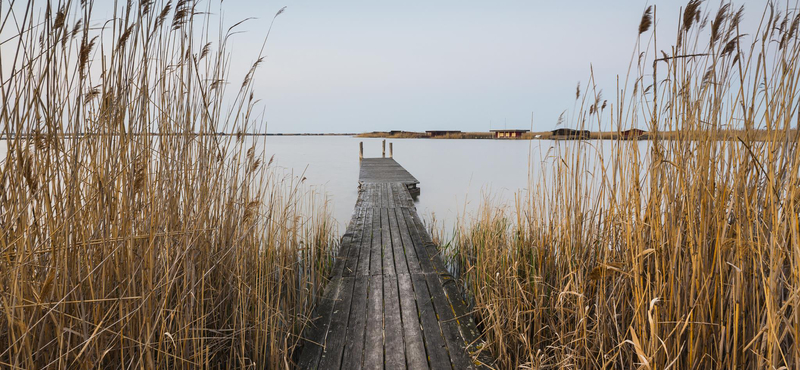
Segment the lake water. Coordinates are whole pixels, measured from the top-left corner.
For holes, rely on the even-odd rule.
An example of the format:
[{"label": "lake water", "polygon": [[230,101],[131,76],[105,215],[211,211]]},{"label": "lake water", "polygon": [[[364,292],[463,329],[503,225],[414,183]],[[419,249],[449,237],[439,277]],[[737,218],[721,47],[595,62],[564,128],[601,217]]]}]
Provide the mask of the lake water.
[{"label": "lake water", "polygon": [[[515,194],[528,188],[529,176],[536,179],[546,171],[553,159],[552,155],[579,144],[575,141],[521,140],[503,140],[391,139],[395,159],[420,181],[421,194],[416,201],[417,212],[428,223],[434,215],[438,225],[450,228],[457,217],[470,217],[488,196],[495,205],[512,205]],[[357,185],[359,173],[359,162],[358,158],[359,142],[364,142],[364,157],[381,157],[381,139],[334,136],[272,136],[254,140],[264,144],[267,157],[274,155],[273,166],[305,177],[308,184],[324,188],[333,207],[333,212],[342,233],[350,219],[357,196]],[[605,149],[610,146],[610,142],[604,142],[601,146]]]}]

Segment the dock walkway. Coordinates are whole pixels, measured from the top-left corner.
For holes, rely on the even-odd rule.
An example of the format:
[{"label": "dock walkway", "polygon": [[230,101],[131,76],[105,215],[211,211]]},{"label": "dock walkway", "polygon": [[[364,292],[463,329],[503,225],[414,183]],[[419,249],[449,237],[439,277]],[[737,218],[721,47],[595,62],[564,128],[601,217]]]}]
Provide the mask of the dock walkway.
[{"label": "dock walkway", "polygon": [[416,189],[417,180],[391,158],[363,158],[361,168],[359,192],[353,216],[343,238],[331,281],[324,292],[313,319],[313,323],[304,333],[305,343],[299,359],[299,366],[303,369],[475,369],[483,367],[473,362],[470,352],[474,352],[478,331],[451,275],[447,271],[417,213],[408,188]]}]

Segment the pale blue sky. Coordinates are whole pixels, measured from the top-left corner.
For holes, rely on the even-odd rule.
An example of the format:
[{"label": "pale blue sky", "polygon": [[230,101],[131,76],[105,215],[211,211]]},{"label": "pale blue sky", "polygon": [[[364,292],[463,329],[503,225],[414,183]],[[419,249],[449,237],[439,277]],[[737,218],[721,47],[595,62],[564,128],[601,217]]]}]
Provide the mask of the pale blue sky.
[{"label": "pale blue sky", "polygon": [[[285,4],[288,9],[278,17],[268,44],[266,62],[256,77],[256,92],[263,100],[269,132],[359,132],[377,130],[407,130],[450,129],[482,132],[491,128],[530,128],[532,112],[534,130],[551,130],[561,112],[573,108],[576,82],[586,83],[592,64],[599,86],[607,99],[612,99],[617,74],[625,76],[637,36],[637,29],[646,4],[657,4],[660,33],[673,41],[680,8],[686,1],[542,1],[520,0],[495,2],[479,1],[439,0],[435,1],[288,1],[282,2],[226,1],[226,20],[255,15],[263,19],[246,25],[248,33],[237,38],[234,48],[250,49],[259,42],[272,15]],[[764,3],[746,4],[748,25],[758,21]],[[705,5],[717,9],[717,1]]]},{"label": "pale blue sky", "polygon": [[[240,81],[255,59],[273,15],[285,5],[287,10],[277,18],[267,45],[265,61],[255,75],[255,94],[261,100],[258,112],[265,112],[259,119],[268,123],[268,132],[360,132],[378,130],[412,130],[445,129],[482,132],[491,128],[530,128],[533,113],[533,130],[553,130],[560,112],[573,108],[576,83],[586,84],[592,64],[598,87],[604,90],[604,97],[613,102],[616,75],[625,76],[636,41],[639,22],[646,5],[657,4],[660,49],[666,49],[673,42],[680,9],[687,0],[625,1],[556,1],[510,0],[495,2],[467,0],[405,1],[323,0],[227,0],[222,3],[224,24],[230,25],[250,16],[259,18],[243,24],[230,46],[233,56],[231,81]],[[756,28],[765,2],[747,1],[743,31]],[[705,1],[703,8],[717,10],[719,1]],[[96,1],[97,8],[111,7],[112,1]]]}]

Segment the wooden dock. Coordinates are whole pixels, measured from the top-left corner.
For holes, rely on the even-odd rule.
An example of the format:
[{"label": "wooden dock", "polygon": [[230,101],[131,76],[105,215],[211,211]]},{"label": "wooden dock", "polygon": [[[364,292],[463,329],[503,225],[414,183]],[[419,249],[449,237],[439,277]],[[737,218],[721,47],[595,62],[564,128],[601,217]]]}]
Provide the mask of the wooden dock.
[{"label": "wooden dock", "polygon": [[359,186],[362,187],[366,184],[393,183],[399,183],[405,186],[412,195],[419,195],[418,180],[392,158],[362,158],[360,167]]},{"label": "wooden dock", "polygon": [[417,214],[409,189],[412,184],[416,190],[418,181],[392,159],[364,158],[361,163],[359,193],[353,216],[343,238],[331,280],[324,292],[311,324],[304,333],[305,344],[298,360],[301,369],[483,369],[481,362],[472,360],[478,336],[478,331],[451,275],[447,272],[435,246]]}]

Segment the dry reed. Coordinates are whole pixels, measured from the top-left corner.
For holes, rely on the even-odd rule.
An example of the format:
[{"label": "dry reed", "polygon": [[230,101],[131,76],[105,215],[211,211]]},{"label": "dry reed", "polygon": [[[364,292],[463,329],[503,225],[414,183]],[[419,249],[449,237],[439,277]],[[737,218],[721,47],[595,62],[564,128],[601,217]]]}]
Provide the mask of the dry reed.
[{"label": "dry reed", "polygon": [[[112,19],[92,19],[93,1],[67,1],[55,9],[52,2],[0,3],[0,34],[4,35],[0,65],[0,125],[7,147],[0,161],[0,368],[23,369],[68,368],[283,368],[292,366],[293,350],[330,266],[335,229],[325,205],[298,180],[276,174],[260,149],[264,144],[243,136],[215,137],[215,131],[255,131],[252,78],[257,61],[241,85],[229,80],[229,39],[238,29],[212,25],[212,4],[188,0],[115,3]],[[231,95],[225,92],[229,83],[241,87]]]},{"label": "dry reed", "polygon": [[[800,20],[796,6],[767,6],[758,30],[739,31],[743,11],[729,4],[708,13],[700,1],[693,0],[684,9],[675,44],[661,52],[652,33],[649,7],[638,30],[643,35],[633,54],[631,79],[620,81],[619,94],[603,113],[590,108],[599,95],[593,83],[585,84],[582,106],[574,119],[575,126],[621,130],[639,126],[655,134],[649,142],[614,141],[605,152],[600,141],[554,143],[554,159],[545,163],[542,178],[532,180],[529,192],[518,197],[512,213],[488,203],[468,226],[465,220],[442,250],[451,257],[475,306],[474,313],[483,331],[484,348],[494,356],[497,368],[652,369],[776,369],[800,367],[800,163],[797,131],[800,69],[800,43],[796,26]],[[670,140],[658,139],[662,131],[673,131]]]}]

